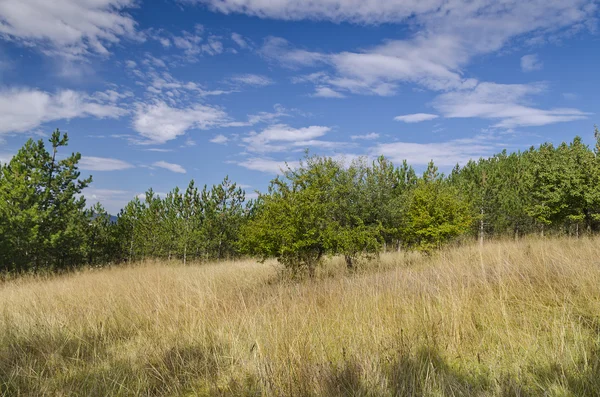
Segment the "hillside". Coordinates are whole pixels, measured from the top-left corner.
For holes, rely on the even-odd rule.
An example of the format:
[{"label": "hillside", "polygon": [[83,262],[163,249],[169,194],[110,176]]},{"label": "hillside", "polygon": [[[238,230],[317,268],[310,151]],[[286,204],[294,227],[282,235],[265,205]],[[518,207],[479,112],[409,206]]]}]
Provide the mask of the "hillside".
[{"label": "hillside", "polygon": [[380,259],[362,264],[355,273],[347,273],[343,259],[328,260],[313,280],[295,281],[280,277],[276,262],[237,261],[194,266],[149,261],[140,265],[81,271],[63,276],[21,278],[0,284],[0,393],[8,395],[152,395],[377,396],[544,395],[567,396],[597,395],[600,385],[600,280],[599,239],[563,239],[488,243],[481,252],[478,246],[445,249],[431,256],[399,253],[382,255]]}]

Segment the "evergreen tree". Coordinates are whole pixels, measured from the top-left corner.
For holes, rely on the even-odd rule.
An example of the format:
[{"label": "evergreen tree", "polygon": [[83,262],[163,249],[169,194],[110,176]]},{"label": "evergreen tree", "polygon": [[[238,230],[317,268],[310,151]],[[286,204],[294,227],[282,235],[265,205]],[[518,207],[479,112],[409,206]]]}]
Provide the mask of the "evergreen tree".
[{"label": "evergreen tree", "polygon": [[55,159],[58,149],[68,145],[68,136],[57,129],[51,136],[52,154],[47,151],[42,140],[35,142],[30,139],[9,162],[1,167],[0,190],[0,229],[3,234],[0,258],[2,268],[6,270],[25,271],[31,269],[64,269],[84,264],[85,254],[83,249],[87,220],[85,212],[85,200],[81,193],[91,182],[91,177],[81,180],[77,165],[81,157],[80,153],[74,153],[62,160]]}]

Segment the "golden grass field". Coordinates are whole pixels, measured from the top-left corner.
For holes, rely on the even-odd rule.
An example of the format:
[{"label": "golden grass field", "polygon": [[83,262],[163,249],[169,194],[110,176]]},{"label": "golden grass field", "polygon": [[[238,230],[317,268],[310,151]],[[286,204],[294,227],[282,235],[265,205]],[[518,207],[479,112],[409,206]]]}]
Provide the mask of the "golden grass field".
[{"label": "golden grass field", "polygon": [[291,281],[282,277],[275,262],[262,264],[250,261],[184,266],[173,263],[145,263],[141,265],[94,270],[53,277],[25,277],[0,284],[0,395],[55,396],[87,395],[98,396],[141,395],[330,396],[600,396],[600,239],[562,239],[492,242],[485,245],[446,249],[430,257],[403,253],[386,254],[348,275],[341,259],[328,260],[315,280]]}]

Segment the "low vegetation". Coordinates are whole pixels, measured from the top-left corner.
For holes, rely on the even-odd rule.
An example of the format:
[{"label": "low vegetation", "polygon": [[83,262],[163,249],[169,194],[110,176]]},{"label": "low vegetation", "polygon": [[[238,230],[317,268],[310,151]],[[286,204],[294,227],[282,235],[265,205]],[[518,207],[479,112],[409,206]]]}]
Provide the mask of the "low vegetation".
[{"label": "low vegetation", "polygon": [[595,396],[600,388],[600,268],[597,238],[551,238],[508,240],[443,249],[430,255],[407,251],[383,254],[349,273],[343,257],[328,258],[311,279],[294,281],[282,276],[283,267],[273,260],[261,264],[251,260],[182,266],[181,262],[147,261],[136,265],[84,270],[60,276],[34,275],[0,283],[0,394],[10,396],[108,395],[112,396],[147,395],[318,396]]}]

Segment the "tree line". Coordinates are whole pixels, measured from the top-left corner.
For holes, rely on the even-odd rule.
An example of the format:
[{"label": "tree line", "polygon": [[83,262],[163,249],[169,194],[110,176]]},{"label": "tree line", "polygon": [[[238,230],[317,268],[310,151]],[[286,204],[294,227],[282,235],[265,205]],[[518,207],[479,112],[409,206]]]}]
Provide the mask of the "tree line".
[{"label": "tree line", "polygon": [[62,160],[57,160],[57,152],[68,145],[68,137],[57,130],[51,135],[49,151],[42,140],[29,140],[8,163],[0,167],[0,271],[21,272],[43,270],[65,270],[87,265],[133,262],[151,258],[183,261],[206,261],[251,256],[262,259],[275,258],[292,271],[313,274],[324,255],[343,255],[349,268],[356,266],[358,260],[386,250],[417,250],[429,252],[451,241],[503,237],[518,238],[527,234],[565,234],[577,237],[600,230],[600,132],[595,128],[596,146],[590,149],[579,137],[557,146],[548,143],[515,153],[504,152],[455,167],[447,176],[441,173],[432,161],[421,175],[405,161],[397,166],[383,156],[372,162],[363,157],[346,164],[328,157],[306,155],[297,168],[286,167],[255,200],[246,200],[244,191],[227,177],[219,185],[198,187],[192,180],[185,190],[176,188],[161,198],[151,189],[128,203],[113,220],[100,203],[88,208],[83,193],[92,181],[91,177],[82,179],[77,165],[82,155],[74,153]]}]

